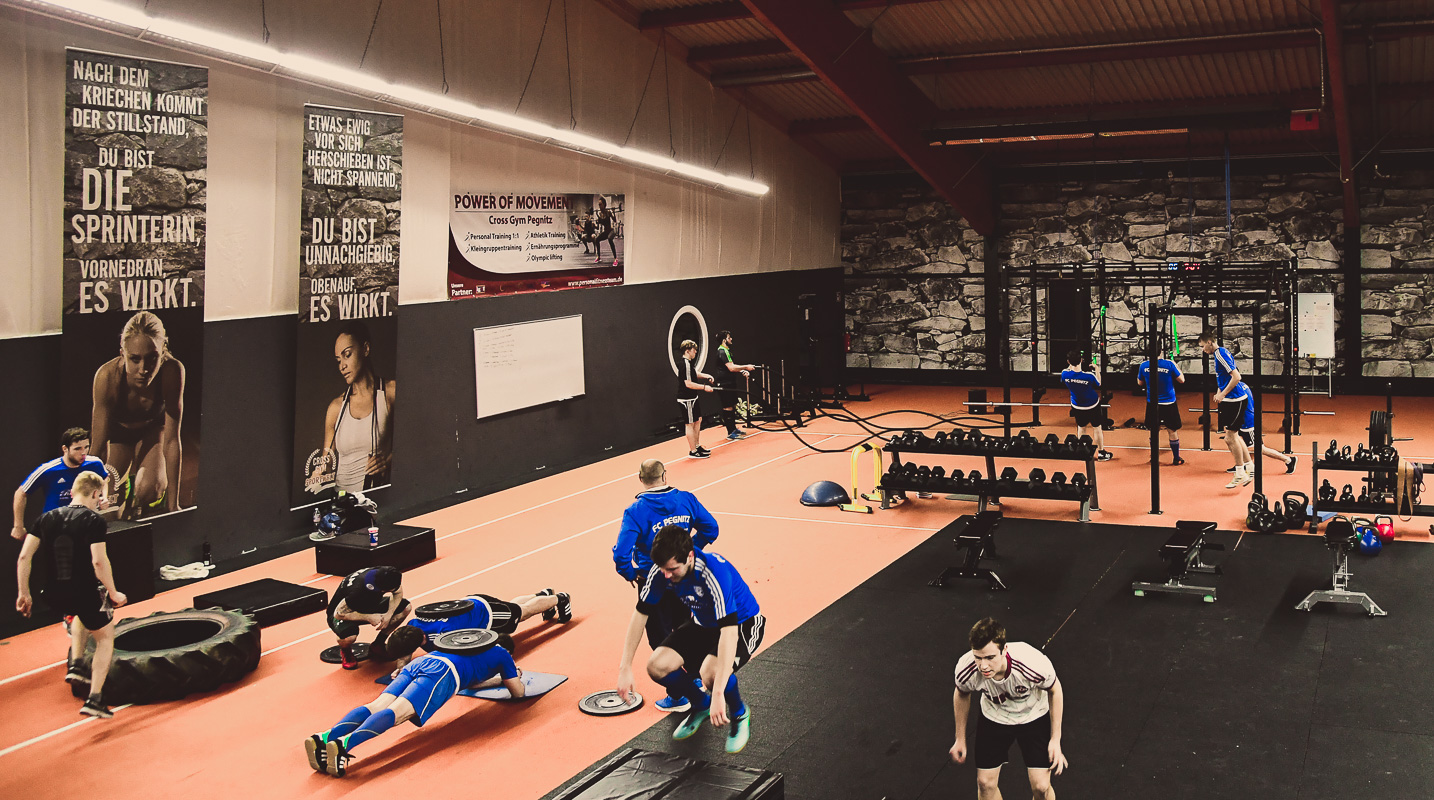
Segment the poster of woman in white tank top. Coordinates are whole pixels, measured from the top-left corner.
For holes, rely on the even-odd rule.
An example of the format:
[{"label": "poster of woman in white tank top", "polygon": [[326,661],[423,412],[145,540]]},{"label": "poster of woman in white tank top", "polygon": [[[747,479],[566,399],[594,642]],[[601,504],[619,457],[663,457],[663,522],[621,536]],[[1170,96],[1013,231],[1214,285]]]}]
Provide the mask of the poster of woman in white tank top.
[{"label": "poster of woman in white tank top", "polygon": [[402,160],[402,116],[308,104],[304,109],[304,131],[295,420],[294,470],[290,501],[296,508],[332,498],[338,492],[367,492],[389,486],[394,443]]}]

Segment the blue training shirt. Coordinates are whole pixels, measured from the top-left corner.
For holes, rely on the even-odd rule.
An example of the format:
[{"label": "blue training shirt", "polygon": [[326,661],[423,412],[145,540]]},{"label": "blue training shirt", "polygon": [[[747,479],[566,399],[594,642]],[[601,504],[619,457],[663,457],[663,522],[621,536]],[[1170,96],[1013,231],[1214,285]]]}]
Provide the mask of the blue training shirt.
[{"label": "blue training shirt", "polygon": [[694,550],[694,564],[684,578],[674,584],[668,581],[657,566],[651,567],[640,589],[638,610],[650,615],[655,612],[662,595],[669,590],[674,591],[691,612],[694,620],[701,627],[714,628],[740,624],[758,615],[761,610],[750,590],[734,566],[720,555]]},{"label": "blue training shirt", "polygon": [[108,480],[108,473],[102,460],[93,456],[87,456],[81,466],[73,467],[66,464],[62,456],[39,466],[25,479],[20,488],[27,495],[43,492],[45,500],[41,513],[68,505],[71,501],[71,488],[76,477],[82,472],[93,472]]},{"label": "blue training shirt", "polygon": [[1070,391],[1070,402],[1073,407],[1084,410],[1095,408],[1100,404],[1100,381],[1094,373],[1072,368],[1068,368],[1061,373],[1061,378]]},{"label": "blue training shirt", "polygon": [[1138,369],[1138,378],[1145,385],[1147,399],[1149,399],[1153,388],[1156,392],[1155,401],[1163,405],[1176,403],[1175,381],[1184,375],[1175,363],[1168,359],[1161,358],[1157,360],[1157,373],[1153,386],[1150,376],[1150,364],[1148,360],[1142,362]]},{"label": "blue training shirt", "polygon": [[483,598],[469,595],[466,599],[472,600],[475,606],[469,611],[456,616],[434,620],[425,620],[414,617],[406,623],[422,631],[426,637],[426,647],[431,645],[436,637],[449,631],[467,629],[490,629],[492,619],[491,610]]},{"label": "blue training shirt", "polygon": [[[1226,387],[1231,378],[1231,373],[1237,369],[1234,359],[1225,347],[1219,347],[1214,354],[1217,382],[1217,387],[1222,390]],[[1231,402],[1243,399],[1248,396],[1248,388],[1241,382],[1225,396],[1224,401]]]},{"label": "blue training shirt", "polygon": [[516,665],[508,651],[499,645],[475,655],[462,655],[446,653],[431,653],[414,660],[409,667],[428,659],[437,659],[445,662],[452,667],[456,674],[459,690],[465,689],[499,674],[506,680],[518,677]]},{"label": "blue training shirt", "polygon": [[717,521],[701,504],[692,493],[670,487],[662,487],[639,493],[624,512],[618,538],[613,550],[613,558],[616,570],[626,580],[636,580],[652,568],[650,552],[654,537],[661,528],[673,524],[685,527],[691,532],[694,546],[699,550],[707,548],[717,539],[719,533]]}]

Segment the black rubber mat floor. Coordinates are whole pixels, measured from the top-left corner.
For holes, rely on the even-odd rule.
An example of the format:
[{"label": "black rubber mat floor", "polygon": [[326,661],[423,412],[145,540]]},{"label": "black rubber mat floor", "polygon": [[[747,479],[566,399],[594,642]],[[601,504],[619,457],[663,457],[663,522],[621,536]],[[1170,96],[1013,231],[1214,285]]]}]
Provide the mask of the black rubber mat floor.
[{"label": "black rubber mat floor", "polygon": [[[1063,746],[1071,768],[1053,783],[1059,796],[1211,800],[1215,798],[1287,798],[1348,800],[1427,797],[1434,778],[1434,599],[1434,547],[1398,542],[1375,558],[1352,556],[1354,590],[1367,591],[1390,615],[1371,619],[1355,606],[1321,606],[1312,612],[1295,611],[1296,602],[1330,581],[1331,555],[1317,536],[1217,533],[1224,575],[1192,577],[1218,586],[1218,602],[1174,595],[1133,596],[1131,581],[1162,579],[1158,549],[1171,530],[1007,519],[998,533],[996,569],[1011,591],[989,592],[984,581],[962,581],[939,590],[926,583],[958,558],[949,535],[937,534],[759,655],[739,673],[744,695],[753,710],[752,737],[745,751],[732,757],[723,752],[724,730],[707,727],[684,743],[670,739],[678,719],[669,714],[628,746],[777,771],[786,775],[786,796],[795,800],[975,797],[975,768],[951,763],[953,669],[972,623],[988,614],[1002,620],[1012,638],[1042,648],[1053,661],[1066,695]],[[1018,750],[1000,777],[1005,797],[1030,796]]]}]

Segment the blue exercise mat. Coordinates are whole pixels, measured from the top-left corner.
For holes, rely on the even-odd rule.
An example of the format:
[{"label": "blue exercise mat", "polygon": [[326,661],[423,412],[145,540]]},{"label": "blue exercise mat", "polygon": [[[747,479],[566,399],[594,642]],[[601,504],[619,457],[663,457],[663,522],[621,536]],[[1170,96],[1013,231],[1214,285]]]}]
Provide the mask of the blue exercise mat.
[{"label": "blue exercise mat", "polygon": [[[532,699],[543,695],[565,682],[569,678],[563,675],[526,671],[522,674],[522,681],[525,687],[525,696],[517,700]],[[458,692],[461,696],[502,701],[512,701],[513,699],[506,688],[501,686],[485,689],[465,689]],[[388,685],[392,680],[390,675],[385,674],[375,679],[375,684]]]}]

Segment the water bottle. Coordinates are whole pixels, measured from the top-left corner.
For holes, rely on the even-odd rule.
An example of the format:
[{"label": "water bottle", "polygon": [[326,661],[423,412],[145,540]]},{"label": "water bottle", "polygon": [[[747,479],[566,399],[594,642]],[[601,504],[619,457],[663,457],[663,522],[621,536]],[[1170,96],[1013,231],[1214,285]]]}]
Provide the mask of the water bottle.
[{"label": "water bottle", "polygon": [[379,528],[375,526],[368,527],[368,530],[370,547],[376,547],[378,544],[378,540]]},{"label": "water bottle", "polygon": [[319,530],[321,519],[321,513],[318,507],[315,507],[313,513],[313,522],[314,530]]}]

